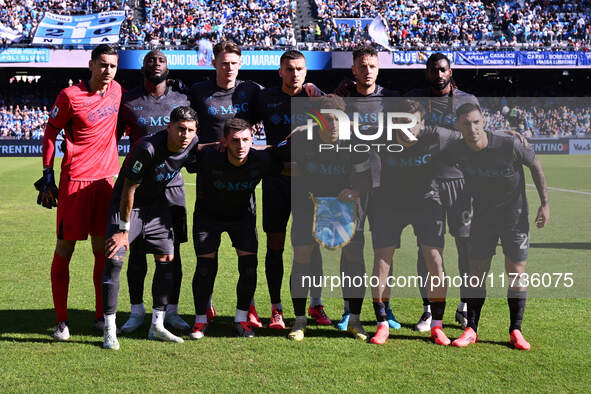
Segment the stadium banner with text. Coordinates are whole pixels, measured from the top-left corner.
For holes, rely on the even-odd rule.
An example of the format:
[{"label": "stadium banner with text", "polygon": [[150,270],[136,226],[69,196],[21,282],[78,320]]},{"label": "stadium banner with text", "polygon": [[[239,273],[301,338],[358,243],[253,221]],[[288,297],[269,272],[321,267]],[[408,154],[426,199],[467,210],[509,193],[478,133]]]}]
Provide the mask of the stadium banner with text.
[{"label": "stadium banner with text", "polygon": [[371,24],[374,18],[334,18],[333,21],[337,27],[345,26],[350,27],[354,27],[357,29],[364,29]]},{"label": "stadium banner with text", "polygon": [[[461,68],[484,67],[494,68],[498,67],[509,68],[535,68],[564,67],[568,68],[579,67],[591,67],[591,54],[584,52],[569,52],[565,51],[547,52],[525,51],[442,51],[450,60],[453,65]],[[384,69],[411,68],[423,68],[429,56],[438,51],[393,51],[391,52],[379,52],[378,56],[380,68]],[[346,69],[352,67],[352,52],[342,52],[334,51],[332,55],[332,69]]]},{"label": "stadium banner with text", "polygon": [[584,154],[589,155],[591,154],[591,139],[570,139],[569,142],[569,154],[574,155],[580,155]]},{"label": "stadium banner with text", "polygon": [[517,54],[517,65],[555,66],[574,66],[578,65],[578,57],[577,52],[570,52],[562,51],[548,52],[526,51],[519,51]]},{"label": "stadium banner with text", "polygon": [[[20,140],[0,139],[0,157],[38,157],[42,156],[42,140]],[[129,151],[129,140],[126,138],[119,141],[118,147],[119,155],[122,156],[126,156]],[[56,150],[55,157],[63,157],[64,153],[62,150],[62,140],[58,140],[56,144]]]},{"label": "stadium banner with text", "polygon": [[50,60],[50,50],[46,48],[8,48],[4,49],[0,49],[0,63],[27,63],[31,62],[38,63],[48,63]]},{"label": "stadium banner with text", "polygon": [[545,138],[547,139],[540,138],[542,139],[527,139],[532,146],[536,154],[569,154],[569,139],[564,138],[556,139]]},{"label": "stadium banner with text", "polygon": [[502,51],[504,52],[476,51],[467,51],[463,52],[455,52],[455,64],[462,65],[489,66],[499,66],[516,65],[516,52]]},{"label": "stadium banner with text", "polygon": [[[168,62],[168,68],[172,70],[213,70],[213,68],[199,51],[183,50],[163,50]],[[242,70],[276,70],[279,68],[280,58],[284,51],[242,51]],[[124,50],[119,52],[119,69],[141,69],[143,58],[148,52],[148,50]],[[305,57],[308,70],[323,70],[331,68],[331,56],[330,52],[302,51]]]},{"label": "stadium banner with text", "polygon": [[125,11],[109,11],[96,14],[71,16],[69,15],[59,15],[46,12],[43,17],[35,33],[33,40],[33,44],[47,45],[92,45],[117,43],[119,40],[120,27],[125,17]]}]

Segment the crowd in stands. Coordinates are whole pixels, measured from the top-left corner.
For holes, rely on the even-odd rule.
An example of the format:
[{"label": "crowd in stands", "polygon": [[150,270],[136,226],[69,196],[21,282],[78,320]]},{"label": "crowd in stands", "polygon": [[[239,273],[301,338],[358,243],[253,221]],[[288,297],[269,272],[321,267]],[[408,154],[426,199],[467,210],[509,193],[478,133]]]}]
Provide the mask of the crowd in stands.
[{"label": "crowd in stands", "polygon": [[[159,45],[193,47],[204,37],[211,40],[230,39],[240,43],[245,48],[269,49],[296,46],[296,39],[314,43],[313,47],[330,50],[347,50],[356,45],[372,42],[366,27],[334,23],[334,18],[373,18],[379,15],[385,18],[389,27],[390,45],[398,49],[424,49],[433,50],[456,49],[541,49],[591,50],[591,0],[478,0],[458,1],[436,0],[309,0],[318,21],[303,27],[301,37],[295,37],[293,27],[297,4],[296,0],[156,0],[131,1],[113,0],[0,0],[0,24],[24,34],[25,42],[29,42],[44,11],[62,14],[79,14],[120,9],[126,10],[127,17],[121,28],[121,45],[145,47]],[[139,7],[141,18],[134,16],[133,7]]]},{"label": "crowd in stands", "polygon": [[22,108],[18,105],[9,105],[8,107],[4,106],[0,106],[0,138],[21,139],[42,139],[44,134],[45,126],[49,117],[49,113],[46,106],[40,107],[28,107],[25,104]]},{"label": "crowd in stands", "polygon": [[239,43],[244,47],[255,47],[265,49],[277,47],[295,46],[296,42],[293,32],[292,19],[295,13],[296,0],[234,0],[226,1],[204,0],[147,0],[145,8],[146,19],[145,24],[140,26],[132,23],[131,28],[125,37],[126,42],[137,40],[157,45],[167,43],[177,45],[193,46],[202,38],[207,38],[215,42],[224,39],[232,40]]},{"label": "crowd in stands", "polygon": [[323,42],[332,49],[348,49],[353,46],[371,41],[367,28],[335,23],[334,18],[374,18],[379,15],[387,21],[390,34],[390,46],[399,49],[473,49],[552,49],[591,50],[591,0],[532,0],[491,1],[487,0],[454,1],[436,0],[395,0],[386,2],[378,0],[315,0],[319,24],[306,27],[303,35],[306,42],[312,39]]}]

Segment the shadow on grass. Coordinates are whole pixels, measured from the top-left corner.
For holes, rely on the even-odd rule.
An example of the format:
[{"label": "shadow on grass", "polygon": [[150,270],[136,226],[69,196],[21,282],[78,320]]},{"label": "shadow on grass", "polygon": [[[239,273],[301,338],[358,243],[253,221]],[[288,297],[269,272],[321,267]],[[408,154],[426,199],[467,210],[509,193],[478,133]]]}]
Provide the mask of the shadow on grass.
[{"label": "shadow on grass", "polygon": [[559,249],[582,250],[591,250],[591,243],[579,242],[567,242],[563,243],[555,242],[553,243],[530,243],[530,248],[536,248]]}]

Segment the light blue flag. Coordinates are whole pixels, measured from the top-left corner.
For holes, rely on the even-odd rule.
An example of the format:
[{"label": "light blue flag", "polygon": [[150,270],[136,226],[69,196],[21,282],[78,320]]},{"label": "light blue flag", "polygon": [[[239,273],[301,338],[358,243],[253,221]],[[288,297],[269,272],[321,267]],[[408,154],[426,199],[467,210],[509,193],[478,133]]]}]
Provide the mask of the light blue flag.
[{"label": "light blue flag", "polygon": [[314,237],[318,243],[328,249],[337,249],[346,246],[354,236],[357,223],[356,201],[345,202],[341,201],[334,197],[313,197],[315,209],[313,227],[313,233]]}]

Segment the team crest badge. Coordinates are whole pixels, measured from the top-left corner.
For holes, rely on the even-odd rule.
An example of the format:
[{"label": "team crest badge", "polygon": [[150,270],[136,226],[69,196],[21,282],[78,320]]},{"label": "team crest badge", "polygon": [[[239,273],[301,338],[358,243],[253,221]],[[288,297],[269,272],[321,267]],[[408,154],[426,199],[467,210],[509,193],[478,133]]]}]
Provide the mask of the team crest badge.
[{"label": "team crest badge", "polygon": [[339,201],[336,197],[312,197],[314,205],[313,235],[316,241],[325,248],[333,250],[341,248],[349,244],[354,235],[357,224],[357,211],[356,200],[348,202]]},{"label": "team crest badge", "polygon": [[139,174],[143,166],[143,165],[140,161],[136,161],[133,166],[132,168],[132,172],[136,174]]}]

